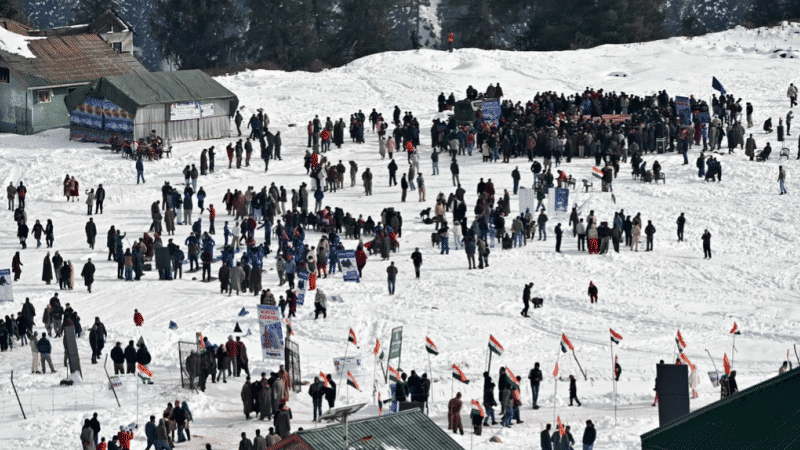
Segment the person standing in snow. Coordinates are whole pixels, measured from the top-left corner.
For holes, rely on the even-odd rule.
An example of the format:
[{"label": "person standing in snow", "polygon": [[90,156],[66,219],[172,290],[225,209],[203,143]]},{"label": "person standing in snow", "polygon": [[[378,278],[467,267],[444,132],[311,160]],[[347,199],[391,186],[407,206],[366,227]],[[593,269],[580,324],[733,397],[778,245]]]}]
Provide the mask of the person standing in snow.
[{"label": "person standing in snow", "polygon": [[523,310],[521,312],[522,317],[528,317],[529,304],[531,296],[531,290],[534,284],[535,283],[531,282],[524,286],[523,295],[522,299],[524,306]]},{"label": "person standing in snow", "polygon": [[590,280],[590,284],[588,290],[588,294],[590,298],[590,303],[596,303],[598,299],[598,290],[596,286]]},{"label": "person standing in snow", "polygon": [[653,236],[656,230],[651,220],[648,220],[648,224],[645,229],[646,239],[646,251],[653,251]]},{"label": "person standing in snow", "polygon": [[398,273],[398,269],[394,264],[394,262],[391,262],[389,267],[386,268],[387,274],[388,286],[389,294],[394,296],[395,291],[395,287],[396,277]]},{"label": "person standing in snow", "polygon": [[144,168],[143,163],[141,156],[139,157],[138,157],[136,162],[135,165],[137,173],[137,185],[139,184],[139,180],[141,179],[141,183],[145,183],[145,179],[143,175]]},{"label": "person standing in snow", "polygon": [[574,375],[570,375],[570,385],[569,389],[570,395],[570,402],[569,406],[573,406],[573,399],[577,404],[578,407],[582,406],[580,401],[578,400],[577,395],[576,379]]},{"label": "person standing in snow", "polygon": [[786,174],[782,166],[779,166],[779,170],[778,179],[780,190],[780,195],[788,194],[788,193],[785,188],[785,182]]},{"label": "person standing in snow", "polygon": [[711,259],[711,235],[707,228],[701,238],[702,242],[703,240],[704,259]]}]

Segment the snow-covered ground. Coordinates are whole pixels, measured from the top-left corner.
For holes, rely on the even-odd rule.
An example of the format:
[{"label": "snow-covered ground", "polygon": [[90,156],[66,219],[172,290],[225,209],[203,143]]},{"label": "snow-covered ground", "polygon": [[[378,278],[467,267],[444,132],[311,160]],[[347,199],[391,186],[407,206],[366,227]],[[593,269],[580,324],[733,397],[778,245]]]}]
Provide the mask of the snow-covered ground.
[{"label": "snow-covered ground", "polygon": [[[800,275],[792,236],[799,235],[797,163],[786,160],[788,196],[778,196],[776,157],[765,163],[748,162],[741,151],[721,156],[723,182],[706,184],[675,154],[645,157],[650,164],[657,158],[667,176],[667,185],[647,185],[631,180],[626,165],[615,183],[616,203],[601,193],[578,196],[602,220],[612,220],[614,209],[641,215],[656,225],[655,251],[591,256],[576,251],[575,241],[566,232],[562,254],[554,254],[554,238],[509,251],[492,249],[489,269],[469,271],[463,251],[441,256],[430,244],[431,226],[420,223],[419,211],[433,205],[437,194],[454,190],[445,163],[440,176],[430,176],[429,128],[439,91],[463,93],[469,83],[479,89],[500,81],[508,98],[522,101],[545,89],[569,93],[591,87],[641,94],[666,92],[710,99],[712,74],[735,96],[754,103],[758,148],[776,137],[759,131],[764,119],[786,116],[788,82],[797,82],[795,61],[776,57],[773,50],[800,48],[800,25],[766,30],[734,30],[689,40],[678,38],[638,45],[605,46],[585,51],[543,53],[491,52],[465,49],[450,53],[427,50],[374,55],[323,73],[248,72],[218,79],[239,96],[246,117],[263,106],[283,138],[283,157],[265,176],[260,162],[239,171],[224,167],[226,140],[175,145],[173,158],[145,165],[146,185],[136,185],[134,164],[91,145],[68,142],[65,129],[32,136],[0,135],[0,184],[23,180],[28,187],[28,222],[54,220],[57,251],[79,268],[91,256],[98,270],[92,295],[76,280],[76,291],[59,294],[77,310],[86,328],[99,315],[109,332],[106,348],[144,335],[153,356],[154,385],[139,387],[139,424],[151,414],[160,416],[167,402],[187,398],[195,417],[193,441],[178,447],[197,450],[207,441],[216,449],[236,448],[240,432],[269,426],[243,420],[238,393],[244,378],[210,386],[204,394],[180,390],[176,343],[201,332],[214,343],[222,343],[238,321],[244,330],[257,330],[256,296],[220,296],[218,283],[202,284],[185,273],[182,281],[158,282],[152,272],[136,284],[116,281],[114,264],[105,261],[105,234],[111,224],[126,232],[130,241],[149,229],[149,204],[159,199],[164,180],[181,185],[184,165],[198,162],[201,149],[216,145],[218,172],[199,181],[217,208],[217,231],[227,219],[221,201],[226,189],[282,185],[291,190],[304,181],[305,124],[315,116],[347,119],[352,112],[376,108],[389,118],[394,104],[414,112],[423,127],[421,158],[429,201],[418,203],[416,192],[410,192],[408,203],[400,203],[400,190],[386,183],[388,161],[380,161],[375,135],[367,132],[366,145],[347,144],[327,155],[335,161],[357,160],[361,172],[368,167],[375,173],[374,196],[364,197],[360,186],[325,195],[324,204],[376,218],[387,205],[401,211],[405,220],[400,252],[391,256],[400,270],[395,297],[387,296],[385,262],[370,257],[361,283],[344,283],[338,275],[317,282],[326,293],[342,295],[345,303],[330,303],[327,320],[313,321],[313,305],[300,306],[294,325],[305,381],[321,371],[333,372],[332,357],[343,355],[349,327],[358,335],[360,351],[351,346],[347,354],[362,356],[367,368],[355,374],[364,392],[349,391],[349,402],[372,402],[372,346],[376,337],[387,346],[392,327],[404,326],[403,369],[429,372],[424,337],[433,339],[442,354],[431,359],[434,382],[431,417],[445,428],[453,362],[474,382],[455,386],[467,398],[480,399],[488,336],[492,333],[506,349],[493,363],[493,375],[502,363],[524,378],[537,360],[545,373],[538,412],[531,409],[527,383],[523,383],[523,424],[501,432],[497,427],[471,442],[469,435],[454,437],[465,447],[498,448],[487,440],[498,433],[507,449],[537,449],[537,434],[553,417],[553,372],[562,332],[569,336],[590,379],[579,376],[578,393],[584,407],[567,407],[567,383],[559,382],[556,412],[580,441],[586,419],[598,426],[597,449],[639,449],[639,435],[658,426],[656,408],[651,407],[656,362],[673,358],[675,333],[679,328],[688,345],[686,352],[702,374],[714,369],[705,351],[709,349],[720,371],[724,352],[731,356],[730,328],[735,320],[742,331],[733,363],[742,389],[775,375],[788,350],[798,339]],[[90,365],[88,339],[79,340],[84,380],[70,389],[57,386],[64,373],[62,343],[53,341],[58,375],[30,375],[28,347],[1,354],[0,409],[0,448],[48,450],[78,447],[82,421],[98,411],[104,436],[137,419],[135,381],[124,376],[118,409],[100,365]],[[44,305],[56,289],[40,281],[45,248],[22,250],[23,275],[15,287],[16,304],[0,304],[2,316],[18,312],[26,296],[37,308],[37,331]],[[74,175],[83,191],[102,182],[107,192],[104,215],[94,216],[99,231],[97,251],[84,244],[85,204],[67,203],[61,195],[64,174]],[[526,186],[532,179],[525,160],[492,164],[461,157],[461,177],[470,210],[476,201],[475,185],[480,177],[492,178],[498,191],[511,188],[511,172],[518,163]],[[625,337],[615,350],[623,367],[615,422],[608,327]],[[0,230],[0,268],[8,267],[19,246],[9,211]],[[313,427],[309,397],[305,393],[292,397],[293,427]],[[544,308],[533,310],[531,320],[519,317],[523,284],[533,280],[535,296],[544,298]],[[258,337],[246,337],[253,374],[277,369],[276,363],[260,360]],[[720,398],[704,374],[693,410]],[[590,178],[592,159],[561,166],[577,178]],[[418,246],[424,256],[422,280],[415,280],[409,255]],[[712,233],[713,260],[702,260],[701,235],[706,228]],[[676,243],[675,220],[682,211],[687,216],[686,243]],[[263,286],[280,293],[271,257]],[[28,419],[23,421],[8,378],[11,369]],[[600,288],[599,303],[590,306],[585,292],[590,279]],[[579,373],[574,360],[560,358],[561,375]],[[144,313],[144,328],[133,327],[133,308]],[[146,446],[141,427],[131,449],[140,450]],[[181,245],[189,231],[184,225],[175,236]],[[319,234],[307,233],[307,243],[316,246]],[[170,319],[179,324],[177,332],[167,329]],[[251,313],[244,318],[236,316],[243,306]],[[388,398],[388,386],[379,385],[383,398]],[[627,77],[608,77],[611,72],[625,72]],[[361,414],[376,414],[374,405]],[[693,164],[699,149],[689,152]]]}]

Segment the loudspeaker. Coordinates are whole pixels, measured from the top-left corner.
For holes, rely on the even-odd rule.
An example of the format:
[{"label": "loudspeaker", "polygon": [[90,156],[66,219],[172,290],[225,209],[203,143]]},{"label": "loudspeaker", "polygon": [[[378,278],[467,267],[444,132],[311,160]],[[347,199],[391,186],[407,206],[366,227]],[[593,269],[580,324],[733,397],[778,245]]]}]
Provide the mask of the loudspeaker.
[{"label": "loudspeaker", "polygon": [[689,414],[690,410],[689,402],[688,365],[658,364],[657,368],[656,391],[658,396],[659,418],[660,426],[664,426],[670,422]]}]

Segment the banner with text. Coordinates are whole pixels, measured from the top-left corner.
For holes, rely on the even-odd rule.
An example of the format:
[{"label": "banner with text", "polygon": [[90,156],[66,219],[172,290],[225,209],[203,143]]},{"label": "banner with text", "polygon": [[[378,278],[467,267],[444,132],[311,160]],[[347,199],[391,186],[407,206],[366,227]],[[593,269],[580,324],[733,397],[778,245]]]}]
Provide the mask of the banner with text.
[{"label": "banner with text", "polygon": [[284,347],[283,332],[280,317],[280,311],[278,306],[262,305],[258,305],[259,326],[260,330],[263,355],[263,359],[275,359],[284,360]]},{"label": "banner with text", "polygon": [[345,357],[339,357],[333,358],[334,368],[335,366],[335,372],[337,376],[349,371],[354,372],[363,370],[362,369],[361,357],[351,356]]},{"label": "banner with text", "polygon": [[491,126],[496,127],[498,126],[501,115],[500,101],[496,99],[494,100],[484,100],[481,107],[482,115],[483,120],[489,123]]},{"label": "banner with text", "polygon": [[355,250],[341,250],[337,252],[342,269],[343,277],[344,281],[351,281],[360,282],[360,279],[355,258]]},{"label": "banner with text", "polygon": [[0,272],[0,302],[13,302],[12,277],[10,269],[2,269]]}]

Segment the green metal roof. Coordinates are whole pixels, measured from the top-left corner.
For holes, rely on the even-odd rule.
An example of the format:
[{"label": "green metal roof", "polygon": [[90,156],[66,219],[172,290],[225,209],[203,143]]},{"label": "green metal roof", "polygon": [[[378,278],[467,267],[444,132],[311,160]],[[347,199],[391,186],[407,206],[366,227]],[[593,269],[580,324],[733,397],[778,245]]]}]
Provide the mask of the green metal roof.
[{"label": "green metal roof", "polygon": [[[348,432],[350,448],[356,448],[360,450],[383,450],[387,449],[410,450],[465,450],[460,445],[421,411],[415,409],[387,415],[352,421],[348,421]],[[341,450],[343,446],[344,430],[344,424],[339,424],[317,429],[300,431],[296,435],[314,450]]]},{"label": "green metal roof", "polygon": [[217,99],[230,100],[229,115],[233,115],[238,105],[238,97],[212,78],[200,70],[188,70],[186,71],[142,73],[105,77],[94,81],[89,85],[75,91],[65,98],[65,102],[68,110],[72,111],[80,104],[85,96],[103,98],[112,102],[131,114],[136,114],[138,108],[150,105],[199,101]]},{"label": "green metal roof", "polygon": [[750,449],[800,449],[800,369],[794,369],[734,394],[697,410],[683,417],[642,435],[642,450],[688,450],[703,449],[707,450]]}]

